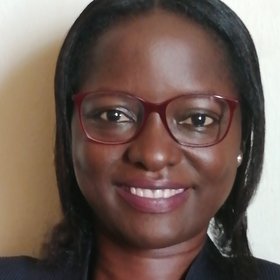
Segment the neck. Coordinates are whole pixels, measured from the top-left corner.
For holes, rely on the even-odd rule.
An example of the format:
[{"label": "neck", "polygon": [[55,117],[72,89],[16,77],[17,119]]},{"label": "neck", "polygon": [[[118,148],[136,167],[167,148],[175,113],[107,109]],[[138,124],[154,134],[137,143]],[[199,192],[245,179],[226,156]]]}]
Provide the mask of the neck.
[{"label": "neck", "polygon": [[132,279],[137,280],[171,279],[178,280],[183,278],[186,274],[191,264],[201,250],[205,242],[206,233],[204,232],[192,239],[170,247],[157,249],[145,249],[125,248],[120,244],[116,243],[104,236],[100,236],[98,245],[99,249],[99,253],[97,262],[95,266],[95,270],[92,279],[99,280],[107,280],[111,279],[120,280]]}]

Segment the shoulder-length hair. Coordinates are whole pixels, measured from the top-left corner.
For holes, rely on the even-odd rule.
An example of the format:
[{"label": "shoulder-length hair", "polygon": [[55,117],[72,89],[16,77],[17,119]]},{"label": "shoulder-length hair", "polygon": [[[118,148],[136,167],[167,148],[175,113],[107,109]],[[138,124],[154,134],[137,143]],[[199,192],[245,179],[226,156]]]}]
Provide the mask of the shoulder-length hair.
[{"label": "shoulder-length hair", "polygon": [[264,114],[264,102],[258,60],[254,44],[248,31],[240,19],[232,10],[219,0],[95,0],[83,11],[70,30],[61,49],[57,63],[55,79],[56,125],[55,163],[58,187],[64,216],[62,222],[54,229],[51,241],[48,246],[48,260],[81,259],[84,253],[83,245],[86,239],[91,237],[94,232],[91,210],[80,191],[74,173],[71,151],[71,121],[73,109],[72,95],[79,90],[86,73],[86,62],[91,50],[100,36],[118,22],[122,20],[146,14],[156,9],[161,9],[193,20],[211,32],[223,42],[231,64],[232,74],[238,90],[241,102],[243,162],[238,169],[234,185],[230,195],[225,203],[215,216],[211,227],[215,242],[221,252],[235,260],[250,259],[251,255],[247,239],[247,232],[246,210],[259,182],[263,161],[265,121]]}]

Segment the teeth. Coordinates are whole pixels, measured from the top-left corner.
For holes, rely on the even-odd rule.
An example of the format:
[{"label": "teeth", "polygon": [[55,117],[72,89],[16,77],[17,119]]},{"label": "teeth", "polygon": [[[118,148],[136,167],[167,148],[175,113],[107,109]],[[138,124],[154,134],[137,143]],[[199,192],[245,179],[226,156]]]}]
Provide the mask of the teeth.
[{"label": "teeth", "polygon": [[132,187],[131,189],[130,187],[130,192],[134,195],[141,197],[154,199],[165,198],[169,198],[183,192],[185,190],[183,189],[146,189],[136,188]]}]

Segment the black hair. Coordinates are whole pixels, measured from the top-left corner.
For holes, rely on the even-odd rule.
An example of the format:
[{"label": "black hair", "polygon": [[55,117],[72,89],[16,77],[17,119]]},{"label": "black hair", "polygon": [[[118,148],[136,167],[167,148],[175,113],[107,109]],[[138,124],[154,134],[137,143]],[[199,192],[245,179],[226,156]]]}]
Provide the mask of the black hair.
[{"label": "black hair", "polygon": [[225,255],[230,257],[236,264],[236,271],[244,271],[245,276],[237,279],[250,279],[250,272],[246,268],[252,259],[247,237],[247,221],[246,212],[250,201],[256,190],[260,177],[263,162],[265,125],[263,92],[257,55],[254,44],[248,31],[237,15],[227,6],[219,0],[95,0],[83,11],[70,30],[61,49],[57,64],[55,80],[56,122],[56,135],[55,158],[57,180],[63,213],[63,221],[54,229],[51,240],[47,247],[49,260],[81,260],[84,253],[85,241],[94,234],[94,226],[92,222],[91,211],[79,189],[74,173],[71,152],[71,122],[73,107],[71,96],[79,89],[85,75],[85,66],[90,50],[101,35],[117,23],[128,18],[146,14],[156,9],[161,9],[191,19],[212,32],[223,42],[230,60],[233,77],[237,87],[241,101],[243,161],[237,172],[233,188],[230,195],[225,203],[214,217],[212,225],[212,233],[218,249]]}]

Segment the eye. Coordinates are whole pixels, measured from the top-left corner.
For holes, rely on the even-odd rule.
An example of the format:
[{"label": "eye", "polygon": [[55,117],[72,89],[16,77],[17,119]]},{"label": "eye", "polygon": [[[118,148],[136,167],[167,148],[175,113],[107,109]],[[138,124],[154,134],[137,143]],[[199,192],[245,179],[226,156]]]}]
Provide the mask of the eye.
[{"label": "eye", "polygon": [[179,124],[181,124],[196,127],[196,128],[201,127],[201,128],[204,127],[210,126],[216,122],[218,121],[218,120],[204,113],[195,113],[191,115],[184,120],[180,121]]},{"label": "eye", "polygon": [[96,121],[100,120],[99,121],[110,123],[120,123],[135,122],[136,120],[136,116],[130,111],[124,108],[112,108],[108,109],[99,109],[99,110],[95,112],[91,112],[91,114],[86,118],[91,119]]},{"label": "eye", "polygon": [[127,122],[131,121],[131,120],[126,114],[119,110],[109,110],[100,114],[100,119],[105,120],[103,121],[114,122]]}]

